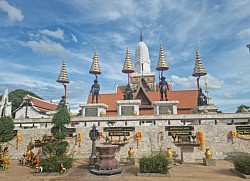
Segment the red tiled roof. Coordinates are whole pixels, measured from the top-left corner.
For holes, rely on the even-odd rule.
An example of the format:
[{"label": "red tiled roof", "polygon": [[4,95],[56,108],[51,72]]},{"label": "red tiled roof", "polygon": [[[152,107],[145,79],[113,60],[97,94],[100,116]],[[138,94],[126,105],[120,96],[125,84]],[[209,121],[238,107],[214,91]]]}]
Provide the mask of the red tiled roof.
[{"label": "red tiled roof", "polygon": [[[180,104],[177,104],[178,114],[182,114],[187,113],[185,114],[191,113],[191,109],[196,107],[197,105],[198,90],[180,90],[178,91],[168,91],[168,100],[178,100]],[[112,115],[116,114],[117,109],[116,102],[118,100],[123,100],[123,92],[116,91],[120,93],[112,94],[100,94],[99,103],[103,103],[107,105],[108,106],[107,110],[107,114],[109,115],[113,114]],[[146,92],[147,95],[151,102],[154,101],[159,101],[160,99],[160,93],[158,92]],[[153,106],[152,109],[140,109],[140,114],[143,115],[152,115],[153,113]],[[88,103],[91,103],[91,96],[89,96],[88,99]]]},{"label": "red tiled roof", "polygon": [[120,93],[124,93],[126,88],[126,86],[119,86],[118,85],[117,90],[118,95]]},{"label": "red tiled roof", "polygon": [[[168,100],[177,100],[179,101],[179,105],[178,103],[177,108],[193,108],[197,106],[197,104],[198,90],[181,90],[177,91],[168,91]],[[160,101],[160,93],[158,92],[147,92],[148,96],[149,97],[151,101]]]},{"label": "red tiled roof", "polygon": [[[123,100],[123,93],[118,93],[114,94],[101,94],[100,93],[98,102],[101,103],[103,103],[107,105],[108,106],[107,111],[116,110],[117,110],[116,101],[119,100]],[[92,97],[90,94],[88,97],[88,101],[86,102],[91,103],[92,99]]]},{"label": "red tiled roof", "polygon": [[31,101],[33,106],[37,108],[39,111],[40,109],[40,112],[55,111],[57,109],[57,105],[53,103],[42,100],[29,95],[28,96]]}]

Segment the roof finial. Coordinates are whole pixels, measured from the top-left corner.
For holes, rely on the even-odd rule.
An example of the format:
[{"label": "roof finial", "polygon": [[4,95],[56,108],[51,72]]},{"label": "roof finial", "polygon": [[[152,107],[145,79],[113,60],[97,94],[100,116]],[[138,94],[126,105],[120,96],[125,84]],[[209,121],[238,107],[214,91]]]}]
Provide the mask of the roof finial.
[{"label": "roof finial", "polygon": [[142,28],[140,28],[140,42],[144,41],[143,40],[142,33]]}]

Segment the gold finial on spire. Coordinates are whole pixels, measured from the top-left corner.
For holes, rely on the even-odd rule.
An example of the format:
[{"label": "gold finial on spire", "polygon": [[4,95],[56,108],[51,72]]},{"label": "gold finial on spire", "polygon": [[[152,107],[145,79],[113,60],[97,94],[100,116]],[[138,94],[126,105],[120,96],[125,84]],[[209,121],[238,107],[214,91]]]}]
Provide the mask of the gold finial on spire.
[{"label": "gold finial on spire", "polygon": [[134,71],[133,66],[131,61],[129,51],[127,47],[126,54],[124,65],[122,71],[124,73],[133,73]]},{"label": "gold finial on spire", "polygon": [[68,76],[67,74],[65,61],[63,59],[61,70],[57,80],[58,83],[69,83]]},{"label": "gold finial on spire", "polygon": [[164,54],[162,45],[160,45],[160,50],[159,54],[158,63],[156,69],[156,70],[161,71],[168,70],[169,68],[169,66],[168,65]]},{"label": "gold finial on spire", "polygon": [[91,74],[101,74],[101,71],[98,60],[97,50],[95,48],[94,55],[92,65],[89,72]]},{"label": "gold finial on spire", "polygon": [[192,76],[197,77],[203,76],[207,74],[200,58],[200,56],[198,51],[196,48],[196,58],[194,70]]}]

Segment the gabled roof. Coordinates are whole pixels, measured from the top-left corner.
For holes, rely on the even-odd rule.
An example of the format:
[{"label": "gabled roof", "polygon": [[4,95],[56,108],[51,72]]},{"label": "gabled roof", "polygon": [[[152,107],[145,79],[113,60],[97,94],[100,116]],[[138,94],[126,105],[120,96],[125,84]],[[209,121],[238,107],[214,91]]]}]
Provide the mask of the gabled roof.
[{"label": "gabled roof", "polygon": [[31,106],[39,112],[44,113],[48,112],[49,111],[53,111],[57,110],[57,105],[53,103],[39,99],[35,97],[28,95],[27,94],[24,98],[24,100],[20,106],[20,107],[15,110],[14,112],[18,111],[19,110],[23,107],[26,106],[26,99],[29,99],[30,103],[29,105]]},{"label": "gabled roof", "polygon": [[150,89],[147,83],[144,78],[142,78],[140,79],[141,83],[141,84],[145,91],[149,91]]},{"label": "gabled roof", "polygon": [[151,105],[151,103],[150,99],[147,94],[145,90],[145,87],[144,87],[142,79],[141,78],[141,83],[139,87],[136,92],[134,97],[136,98],[134,99],[141,99],[141,104],[146,105]]},{"label": "gabled roof", "polygon": [[117,86],[116,91],[119,95],[119,93],[124,93],[127,86]]}]

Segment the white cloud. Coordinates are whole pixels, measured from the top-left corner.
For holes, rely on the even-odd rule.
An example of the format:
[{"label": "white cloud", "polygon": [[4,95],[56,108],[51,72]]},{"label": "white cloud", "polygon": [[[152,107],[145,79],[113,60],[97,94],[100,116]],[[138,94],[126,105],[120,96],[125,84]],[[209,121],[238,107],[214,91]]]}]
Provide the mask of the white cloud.
[{"label": "white cloud", "polygon": [[247,28],[243,30],[240,31],[237,35],[238,37],[246,39],[248,38],[249,40],[250,36],[250,27],[248,28]]},{"label": "white cloud", "polygon": [[71,34],[72,41],[76,43],[78,42],[78,40],[74,34]]},{"label": "white cloud", "polygon": [[117,19],[121,18],[121,14],[117,11],[107,11],[104,15],[103,13],[103,18],[105,18],[106,20],[106,18],[110,20],[111,21],[117,20]]},{"label": "white cloud", "polygon": [[110,39],[108,40],[121,44],[119,43],[123,43],[125,41],[125,37],[118,33],[114,32],[108,32],[107,35],[108,36],[107,39]]},{"label": "white cloud", "polygon": [[16,21],[22,21],[24,17],[24,16],[20,10],[10,5],[7,1],[3,0],[1,1],[0,2],[0,7],[3,11],[7,13],[9,18],[12,23]]},{"label": "white cloud", "polygon": [[62,29],[58,28],[57,29],[56,31],[52,31],[47,29],[39,30],[38,32],[41,34],[49,36],[55,38],[63,40],[65,39],[64,35],[64,31]]},{"label": "white cloud", "polygon": [[203,79],[201,78],[200,84],[205,85],[205,80],[209,89],[219,89],[223,87],[224,86],[224,82],[221,80],[216,79],[216,78],[209,74],[207,74]]},{"label": "white cloud", "polygon": [[22,84],[31,87],[36,88],[40,88],[46,86],[56,87],[56,84],[51,83],[47,78],[45,82],[45,78],[41,78],[33,76],[31,77],[28,75],[27,75],[20,73],[14,73],[14,72],[10,70],[11,71],[5,70],[7,71],[1,71],[0,74],[1,79],[0,79],[2,83],[9,83],[17,85],[21,85]]},{"label": "white cloud", "polygon": [[22,46],[26,47],[31,48],[33,52],[42,54],[43,55],[60,55],[61,57],[65,56],[65,52],[66,52],[65,48],[59,43],[57,43],[46,38],[44,38],[44,39],[36,41],[34,40],[25,42],[21,41],[19,41]]},{"label": "white cloud", "polygon": [[184,88],[193,89],[196,87],[197,87],[196,82],[196,81],[195,77],[190,76],[188,77],[180,77],[176,75],[171,75],[171,81],[173,81],[173,84],[180,85],[184,87]]},{"label": "white cloud", "polygon": [[[192,76],[184,77],[180,77],[176,75],[171,75],[171,81],[173,81],[173,84],[179,85],[184,87],[185,88],[189,89],[193,89],[197,88],[197,78]],[[200,87],[204,89],[205,85],[205,80],[206,78],[206,82],[209,89],[219,89],[223,87],[224,86],[224,82],[220,80],[217,79],[209,74],[207,74],[206,77],[201,77],[199,81],[200,85]]]}]

